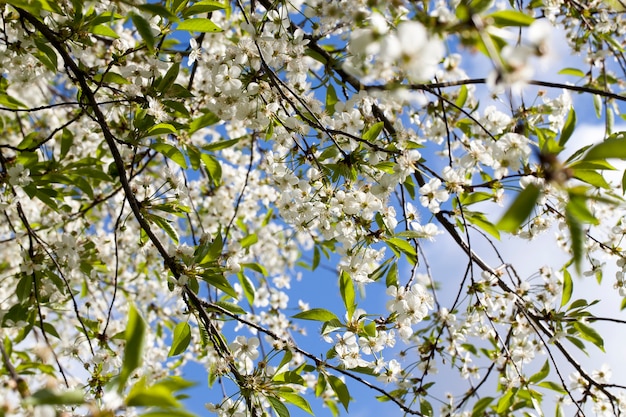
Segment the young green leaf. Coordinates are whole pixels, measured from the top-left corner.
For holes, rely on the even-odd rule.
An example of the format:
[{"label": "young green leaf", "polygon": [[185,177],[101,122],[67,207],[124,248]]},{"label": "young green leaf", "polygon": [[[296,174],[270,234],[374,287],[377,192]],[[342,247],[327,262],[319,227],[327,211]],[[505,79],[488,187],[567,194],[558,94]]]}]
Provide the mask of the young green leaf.
[{"label": "young green leaf", "polygon": [[278,396],[287,402],[296,406],[310,414],[314,416],[314,414],[308,402],[301,396],[297,394],[286,392],[278,392]]},{"label": "young green leaf", "polygon": [[347,413],[350,400],[350,395],[347,387],[343,381],[337,377],[329,374],[326,378],[327,378],[328,382],[333,390],[336,394],[340,402],[346,411]]},{"label": "young green leaf", "polygon": [[282,403],[280,399],[272,396],[268,396],[266,397],[272,407],[276,413],[278,417],[290,417],[290,414],[288,410],[284,404]]},{"label": "young green leaf", "polygon": [[162,142],[157,142],[150,145],[150,148],[160,153],[173,161],[177,164],[183,169],[187,169],[187,163],[185,157],[181,151],[176,147],[172,145]]},{"label": "young green leaf", "polygon": [[124,349],[124,353],[121,372],[119,378],[119,391],[121,392],[134,370],[141,366],[144,348],[145,334],[147,325],[135,306],[131,304],[128,315],[128,320],[125,333],[126,344]]},{"label": "young green leaf", "polygon": [[170,349],[168,353],[168,357],[174,356],[184,352],[187,348],[191,340],[191,330],[190,325],[186,322],[181,322],[176,325],[172,334],[172,344]]},{"label": "young green leaf", "polygon": [[42,388],[29,397],[25,399],[25,403],[31,405],[79,405],[84,403],[84,393],[79,390],[56,391],[46,388]]},{"label": "young green leaf", "polygon": [[579,331],[581,337],[597,346],[598,348],[604,352],[604,344],[603,339],[597,331],[593,328],[579,321],[573,323],[574,328]]},{"label": "young green leaf", "polygon": [[186,31],[191,32],[214,33],[223,31],[220,28],[208,18],[190,18],[180,23],[176,28],[176,30]]},{"label": "young green leaf", "polygon": [[346,271],[342,271],[340,275],[339,280],[340,293],[348,314],[348,317],[351,318],[354,311],[356,307],[355,294],[355,288],[354,283],[352,279]]},{"label": "young green leaf", "polygon": [[567,118],[564,126],[561,132],[561,136],[559,140],[559,145],[563,147],[567,142],[570,138],[575,129],[576,121],[576,114],[574,108],[571,108],[568,114],[568,118]]},{"label": "young green leaf", "polygon": [[583,159],[587,161],[594,160],[602,160],[611,158],[626,159],[626,131],[618,132],[611,135],[606,139],[598,144],[593,146],[588,150]]},{"label": "young green leaf", "polygon": [[214,185],[217,186],[221,185],[222,169],[219,160],[212,155],[204,153],[201,154],[201,159],[205,166]]},{"label": "young green leaf", "polygon": [[511,233],[516,232],[523,223],[530,215],[540,195],[540,189],[533,184],[529,184],[524,190],[522,190],[514,201],[509,207],[497,225],[498,229]]},{"label": "young green leaf", "polygon": [[155,41],[151,26],[147,20],[141,16],[131,12],[130,17],[138,32],[141,37],[144,41],[147,47],[151,50],[153,50]]},{"label": "young green leaf", "polygon": [[327,310],[320,308],[316,308],[307,310],[294,315],[293,318],[316,321],[325,322],[332,320],[339,320],[337,316],[333,313]]},{"label": "young green leaf", "polygon": [[563,269],[563,289],[561,303],[561,307],[565,306],[571,298],[573,291],[573,283],[571,275],[567,269]]},{"label": "young green leaf", "polygon": [[549,374],[550,369],[549,362],[547,359],[540,370],[529,378],[529,382],[534,383],[540,382],[541,381],[545,379]]}]

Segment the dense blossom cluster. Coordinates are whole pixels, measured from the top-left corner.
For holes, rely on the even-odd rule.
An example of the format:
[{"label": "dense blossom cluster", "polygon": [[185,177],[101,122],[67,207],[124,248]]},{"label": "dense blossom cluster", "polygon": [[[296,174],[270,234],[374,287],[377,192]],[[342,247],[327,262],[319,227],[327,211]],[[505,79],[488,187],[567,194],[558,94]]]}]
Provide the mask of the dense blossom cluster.
[{"label": "dense blossom cluster", "polygon": [[[603,281],[603,273],[614,266],[613,295],[626,297],[626,253],[622,178],[613,158],[626,159],[626,134],[614,131],[625,80],[624,15],[600,1],[497,2],[473,0],[399,1],[323,0],[226,2],[173,0],[154,2],[16,0],[0,3],[0,260],[0,415],[140,415],[150,412],[185,416],[178,393],[190,385],[183,372],[193,363],[209,372],[207,409],[221,416],[289,415],[285,404],[310,411],[318,400],[335,415],[348,408],[354,386],[363,386],[407,415],[547,415],[543,407],[602,416],[626,413],[626,386],[611,381],[611,368],[585,369],[576,361],[581,352],[605,348],[605,337],[593,325],[604,320],[623,325],[625,320],[595,316],[595,300],[573,297],[577,275]],[[593,97],[596,113],[604,119],[604,141],[574,143],[579,92]],[[510,233],[524,247],[556,232],[552,245],[565,261],[531,266],[529,257],[504,255]],[[556,56],[550,39],[563,35],[571,51],[583,58],[561,71],[564,83],[541,80],[540,65]],[[314,294],[299,290],[308,282],[330,274],[334,283]]]}]

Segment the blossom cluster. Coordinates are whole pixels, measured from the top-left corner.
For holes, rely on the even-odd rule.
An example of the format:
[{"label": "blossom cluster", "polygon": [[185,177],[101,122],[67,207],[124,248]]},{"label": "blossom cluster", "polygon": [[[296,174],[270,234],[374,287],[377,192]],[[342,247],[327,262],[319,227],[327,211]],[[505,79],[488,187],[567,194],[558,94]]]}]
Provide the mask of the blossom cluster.
[{"label": "blossom cluster", "polygon": [[[610,383],[611,368],[586,371],[576,361],[577,350],[604,349],[605,339],[595,330],[594,301],[574,297],[575,274],[602,282],[604,272],[615,264],[614,296],[626,297],[623,186],[612,158],[624,159],[625,134],[612,132],[624,83],[624,17],[601,2],[544,1],[510,6],[505,2],[312,0],[256,2],[39,2],[7,2],[0,5],[0,214],[0,357],[6,372],[0,373],[0,413],[24,415],[66,412],[88,415],[140,415],[143,406],[163,415],[182,408],[177,391],[186,388],[185,371],[198,365],[209,374],[207,409],[221,416],[287,415],[284,402],[308,411],[315,396],[335,414],[350,402],[349,381],[374,387],[406,413],[432,415],[438,403],[444,416],[541,411],[543,398],[556,392],[559,406],[606,415],[625,411],[624,386]],[[579,77],[579,84],[534,81],[539,61],[553,58],[550,38],[563,33],[573,53],[582,55],[585,69],[564,68],[563,75]],[[573,92],[592,93],[597,113],[605,116],[606,142],[574,144],[578,101]],[[529,256],[510,255],[508,241],[517,241],[525,251],[554,232],[553,246],[565,257],[549,265],[533,265]],[[315,294],[301,289],[329,275],[339,283]],[[445,368],[461,376],[454,384],[440,383],[438,371]],[[317,332],[331,347],[323,356]],[[487,396],[478,388],[492,384],[496,394]]]}]

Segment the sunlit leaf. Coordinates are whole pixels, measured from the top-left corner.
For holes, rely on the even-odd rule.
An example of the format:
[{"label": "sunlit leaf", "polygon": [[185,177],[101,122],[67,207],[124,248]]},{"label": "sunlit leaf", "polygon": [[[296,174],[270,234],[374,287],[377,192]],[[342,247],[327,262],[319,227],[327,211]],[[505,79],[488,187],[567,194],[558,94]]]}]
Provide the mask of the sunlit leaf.
[{"label": "sunlit leaf", "polygon": [[573,327],[577,329],[580,332],[580,336],[584,339],[592,343],[598,347],[598,348],[604,352],[604,343],[603,339],[597,331],[593,328],[579,321],[573,323]]},{"label": "sunlit leaf", "polygon": [[286,392],[278,392],[278,396],[287,402],[296,406],[310,414],[314,416],[314,414],[308,402],[300,395],[292,393]]},{"label": "sunlit leaf", "polygon": [[540,190],[537,186],[530,184],[520,192],[514,201],[509,207],[496,226],[499,229],[511,233],[517,231],[530,215],[540,195]]},{"label": "sunlit leaf", "polygon": [[565,306],[571,298],[573,291],[573,283],[571,275],[567,269],[563,269],[563,290],[561,300],[561,307]]},{"label": "sunlit leaf", "polygon": [[324,322],[332,320],[339,320],[335,314],[327,310],[320,308],[314,308],[309,310],[307,310],[296,314],[292,317],[294,318],[308,320],[319,321]]},{"label": "sunlit leaf", "polygon": [[348,317],[352,317],[352,313],[353,313],[356,307],[355,291],[355,287],[354,283],[352,279],[346,271],[341,271],[339,279],[339,287],[341,296],[348,313]]},{"label": "sunlit leaf", "polygon": [[187,348],[191,340],[191,329],[188,322],[181,322],[177,324],[172,333],[172,342],[171,347],[168,353],[169,357],[177,355],[185,351]]},{"label": "sunlit leaf", "polygon": [[517,27],[521,27],[528,26],[536,20],[528,14],[515,10],[508,9],[510,10],[500,10],[490,14],[487,17],[493,19],[495,25],[499,27],[506,27],[510,26]]},{"label": "sunlit leaf", "polygon": [[135,306],[131,304],[128,315],[128,320],[125,332],[126,345],[125,346],[121,372],[119,378],[119,390],[121,391],[125,384],[132,374],[134,370],[141,366],[144,348],[145,334],[147,325]]},{"label": "sunlit leaf", "polygon": [[591,147],[584,156],[583,160],[602,160],[611,158],[626,159],[626,132],[618,132],[613,134],[603,141],[598,144]]},{"label": "sunlit leaf", "polygon": [[288,410],[284,404],[282,403],[280,399],[272,396],[266,396],[267,400],[269,401],[271,406],[274,410],[276,413],[278,417],[289,417],[290,415],[289,411]]},{"label": "sunlit leaf", "polygon": [[213,33],[222,31],[223,30],[219,27],[208,18],[191,18],[181,22],[175,29],[184,31],[193,32],[204,32]]}]

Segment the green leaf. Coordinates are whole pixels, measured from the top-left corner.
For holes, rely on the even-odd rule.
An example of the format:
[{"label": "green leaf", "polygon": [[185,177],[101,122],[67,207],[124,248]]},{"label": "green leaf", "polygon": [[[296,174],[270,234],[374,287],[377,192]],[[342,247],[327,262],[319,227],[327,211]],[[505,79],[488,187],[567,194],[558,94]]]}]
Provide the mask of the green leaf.
[{"label": "green leaf", "polygon": [[597,331],[591,327],[579,321],[573,323],[573,327],[578,330],[582,338],[592,343],[598,347],[598,348],[604,352],[604,346],[603,339]]},{"label": "green leaf", "polygon": [[84,403],[84,393],[78,390],[56,391],[46,388],[37,391],[29,397],[25,399],[25,403],[31,405],[79,405]]},{"label": "green leaf", "polygon": [[168,353],[168,357],[175,356],[185,351],[187,348],[191,340],[191,330],[190,325],[186,322],[179,322],[174,329],[172,339],[172,344],[170,349]]},{"label": "green leaf", "polygon": [[189,136],[204,127],[212,125],[220,121],[219,117],[212,113],[208,112],[197,118],[192,121],[189,126]]},{"label": "green leaf", "polygon": [[347,413],[350,400],[350,395],[347,387],[344,382],[339,379],[339,378],[332,375],[327,375],[326,377],[331,387],[336,394],[340,402],[346,411]]},{"label": "green leaf", "polygon": [[252,305],[254,301],[255,295],[255,288],[251,280],[244,274],[241,272],[237,274],[240,283],[244,292],[244,295],[249,304]]},{"label": "green leaf", "polygon": [[583,257],[584,245],[583,230],[580,221],[566,208],[566,214],[565,212],[566,221],[570,234],[571,246],[575,267],[577,272],[580,273],[581,266],[581,262]]},{"label": "green leaf", "polygon": [[483,213],[477,212],[471,212],[465,211],[465,216],[468,222],[473,224],[494,237],[499,240],[500,238],[500,234],[496,226],[491,223],[486,217]]},{"label": "green leaf", "polygon": [[225,5],[221,2],[215,1],[204,0],[202,1],[198,1],[188,8],[183,12],[183,16],[186,17],[193,15],[204,13],[208,13],[213,11],[225,9]]},{"label": "green leaf", "polygon": [[577,347],[583,352],[588,355],[585,345],[579,338],[570,336],[566,336],[566,339],[570,341],[573,345]]},{"label": "green leaf", "polygon": [[179,23],[175,30],[179,30],[191,32],[196,32],[211,33],[220,32],[223,30],[220,28],[208,18],[191,18]]},{"label": "green leaf", "polygon": [[56,52],[46,43],[39,39],[35,39],[35,43],[40,53],[35,56],[52,72],[56,72],[58,68],[58,58]]},{"label": "green leaf", "polygon": [[377,335],[377,323],[374,321],[372,321],[363,327],[365,334],[369,337],[375,338]]},{"label": "green leaf", "polygon": [[352,279],[346,271],[342,271],[340,275],[339,280],[340,293],[348,314],[348,317],[351,318],[354,311],[356,307],[355,294],[355,288],[354,283]]},{"label": "green leaf", "polygon": [[180,63],[175,62],[168,70],[156,87],[156,91],[161,92],[166,92],[174,83],[179,73],[180,67]]},{"label": "green leaf", "polygon": [[492,397],[483,397],[476,402],[472,410],[472,417],[481,417],[485,415],[484,411],[486,410],[489,405],[493,402],[494,398]]},{"label": "green leaf", "polygon": [[293,318],[316,321],[325,322],[332,320],[339,320],[337,316],[333,313],[325,309],[319,308],[316,308],[304,311],[294,315]]},{"label": "green leaf", "polygon": [[129,310],[128,321],[126,328],[125,335],[126,344],[124,350],[124,354],[121,372],[119,378],[119,391],[121,392],[134,370],[141,366],[145,339],[146,324],[134,305],[131,305]]},{"label": "green leaf", "polygon": [[107,25],[103,24],[99,24],[101,25],[96,25],[91,27],[89,31],[93,34],[95,35],[117,39],[119,38],[119,36],[112,28]]},{"label": "green leaf", "polygon": [[153,223],[162,229],[172,240],[175,244],[179,244],[179,237],[177,232],[171,224],[169,220],[159,216],[147,212],[144,216],[149,221]]},{"label": "green leaf", "polygon": [[271,396],[266,396],[267,400],[269,401],[271,406],[279,417],[290,417],[290,414],[288,410],[285,405],[281,402],[281,400],[275,397]]},{"label": "green leaf", "polygon": [[567,269],[563,269],[563,290],[561,303],[561,307],[565,306],[571,298],[573,291],[573,283],[571,275]]},{"label": "green leaf", "polygon": [[155,136],[163,134],[176,134],[177,132],[176,128],[172,125],[168,123],[159,123],[150,128],[147,132],[147,136]]},{"label": "green leaf", "polygon": [[33,286],[33,279],[32,275],[24,275],[18,282],[17,286],[15,288],[15,293],[19,301],[23,302],[29,299],[31,295],[31,291]]},{"label": "green leaf", "polygon": [[603,141],[596,145],[591,147],[583,158],[583,160],[602,160],[611,158],[626,159],[626,132],[622,131],[613,134]]},{"label": "green leaf", "polygon": [[561,134],[559,141],[559,145],[563,148],[571,136],[574,131],[576,123],[576,114],[574,109],[570,108],[567,119],[563,128]]},{"label": "green leaf", "polygon": [[503,10],[497,11],[487,16],[489,18],[493,19],[495,26],[500,27],[506,27],[510,26],[519,27],[523,27],[531,25],[535,20],[533,17],[525,13],[515,10],[508,9],[510,10]]},{"label": "green leaf", "polygon": [[533,383],[537,383],[545,379],[549,374],[550,370],[549,362],[547,359],[540,370],[529,378],[529,382]]},{"label": "green leaf", "polygon": [[597,118],[600,118],[602,114],[602,97],[596,94],[594,95],[593,96],[593,102],[596,115]]},{"label": "green leaf", "polygon": [[561,394],[565,394],[566,392],[562,385],[551,381],[543,381],[538,384],[537,385],[543,388],[546,388],[552,390]]},{"label": "green leaf", "polygon": [[146,19],[141,16],[131,12],[130,17],[137,31],[146,44],[146,45],[150,50],[154,50],[154,43],[155,41],[150,24]]},{"label": "green leaf", "polygon": [[501,230],[512,233],[518,230],[522,224],[530,215],[540,195],[540,189],[533,184],[529,184],[525,189],[521,191],[515,200],[507,210],[496,226]]},{"label": "green leaf", "polygon": [[433,415],[433,409],[431,404],[423,398],[421,398],[420,401],[420,411],[422,416],[427,417],[432,417]]},{"label": "green leaf", "polygon": [[581,161],[576,161],[568,165],[567,168],[578,170],[616,170],[616,168],[606,160],[591,160],[587,161],[583,160],[579,160]]},{"label": "green leaf", "polygon": [[128,84],[131,82],[126,78],[121,75],[112,71],[108,71],[104,73],[99,73],[94,75],[94,80],[99,83],[110,83],[122,85]]},{"label": "green leaf", "polygon": [[417,262],[417,253],[415,247],[410,243],[404,239],[394,237],[394,238],[385,239],[385,241],[395,253],[399,251],[405,254],[410,263],[414,266]]},{"label": "green leaf", "polygon": [[335,104],[339,101],[334,86],[330,83],[326,91],[326,113],[331,116],[335,113]]},{"label": "green leaf", "polygon": [[463,84],[459,90],[459,94],[458,97],[455,102],[455,105],[460,108],[462,108],[465,104],[467,100],[468,96],[468,91],[467,86],[464,85]]},{"label": "green leaf", "polygon": [[510,411],[510,407],[512,406],[515,394],[515,392],[513,389],[509,389],[500,399],[497,404],[496,408],[496,412],[501,415],[504,415],[508,411]]},{"label": "green leaf", "polygon": [[259,273],[266,277],[269,275],[267,269],[263,266],[257,263],[243,263],[240,265],[244,268],[250,269]]},{"label": "green leaf", "polygon": [[208,154],[202,153],[201,155],[201,159],[204,164],[207,171],[215,186],[219,186],[221,184],[222,170],[221,166],[218,160],[213,156]]},{"label": "green leaf", "polygon": [[152,407],[180,407],[180,404],[173,395],[173,391],[166,386],[158,383],[151,386],[146,386],[145,377],[142,377],[131,389],[125,401],[127,406]]},{"label": "green leaf", "polygon": [[240,244],[242,249],[248,248],[249,247],[258,242],[258,238],[257,234],[250,234],[241,239]]},{"label": "green leaf", "polygon": [[173,21],[178,21],[179,19],[167,8],[161,5],[154,3],[146,3],[148,4],[143,4],[136,6],[139,9],[148,12],[153,15],[160,16],[168,20]]},{"label": "green leaf", "polygon": [[197,415],[184,410],[179,408],[167,408],[167,409],[151,411],[140,414],[140,417],[198,417]]},{"label": "green leaf", "polygon": [[573,192],[573,190],[569,190],[569,200],[566,206],[566,214],[573,216],[577,220],[584,223],[588,223],[596,225],[599,223],[587,206],[587,197],[583,195]]},{"label": "green leaf", "polygon": [[301,396],[293,393],[285,392],[281,392],[279,391],[277,395],[289,403],[294,405],[314,416],[314,414],[308,402]]},{"label": "green leaf", "polygon": [[218,289],[229,295],[235,299],[237,299],[237,294],[228,281],[221,273],[212,273],[209,271],[207,271],[201,275],[202,279],[206,282]]},{"label": "green leaf", "polygon": [[241,140],[238,138],[236,139],[226,140],[214,142],[207,145],[202,146],[202,150],[203,149],[210,152],[225,149],[233,146],[239,142]]},{"label": "green leaf", "polygon": [[181,151],[176,147],[172,145],[161,142],[157,142],[150,145],[150,148],[160,153],[173,161],[178,164],[181,168],[186,169],[188,168],[187,163],[185,157]]},{"label": "green leaf", "polygon": [[363,139],[369,142],[374,142],[378,137],[382,131],[384,126],[384,122],[378,122],[369,128],[363,135]]},{"label": "green leaf", "polygon": [[603,177],[601,174],[596,171],[590,170],[574,170],[573,177],[578,179],[584,182],[599,188],[610,189],[611,187]]},{"label": "green leaf", "polygon": [[315,246],[314,248],[312,265],[311,266],[311,270],[314,271],[319,265],[321,256],[320,254],[320,250],[318,246]]},{"label": "green leaf", "polygon": [[558,74],[563,75],[569,75],[573,76],[580,77],[580,78],[585,77],[585,73],[581,70],[576,68],[568,68],[570,67],[562,69],[558,73]]},{"label": "green leaf", "polygon": [[217,301],[212,304],[214,304],[231,313],[237,315],[242,315],[246,314],[246,311],[242,308],[236,304],[224,301]]},{"label": "green leaf", "polygon": [[399,279],[397,262],[393,262],[387,274],[385,283],[387,288],[391,286],[398,286]]}]

